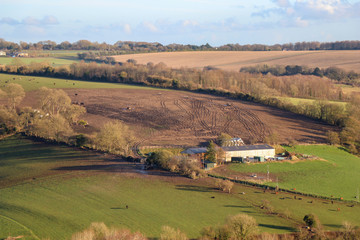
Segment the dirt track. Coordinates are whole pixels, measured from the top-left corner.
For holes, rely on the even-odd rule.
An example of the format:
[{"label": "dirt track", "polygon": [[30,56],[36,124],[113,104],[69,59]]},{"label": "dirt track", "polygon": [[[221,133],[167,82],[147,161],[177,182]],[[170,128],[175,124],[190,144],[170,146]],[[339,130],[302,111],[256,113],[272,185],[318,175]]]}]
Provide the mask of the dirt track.
[{"label": "dirt track", "polygon": [[332,127],[303,117],[276,109],[260,105],[201,94],[177,91],[149,90],[111,89],[100,89],[96,90],[82,89],[70,90],[66,90],[73,100],[84,103],[88,113],[85,117],[91,126],[100,127],[103,123],[112,119],[121,120],[133,127],[139,139],[138,145],[173,145],[188,146],[197,145],[215,138],[223,131],[235,137],[242,137],[246,143],[256,143],[263,142],[265,137],[271,133],[276,132],[283,143],[293,139],[302,142],[325,142],[324,134]]}]

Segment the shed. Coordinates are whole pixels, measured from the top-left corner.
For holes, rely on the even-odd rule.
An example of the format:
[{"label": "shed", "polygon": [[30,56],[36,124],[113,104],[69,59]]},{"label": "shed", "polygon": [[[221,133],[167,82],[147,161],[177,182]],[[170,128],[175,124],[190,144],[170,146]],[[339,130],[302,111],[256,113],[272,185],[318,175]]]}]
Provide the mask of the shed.
[{"label": "shed", "polygon": [[205,170],[209,170],[216,167],[217,164],[215,162],[205,161],[204,161],[203,165],[204,163],[204,168]]},{"label": "shed", "polygon": [[239,158],[237,157],[248,158],[260,157],[267,158],[274,158],[275,154],[275,149],[269,145],[265,144],[263,145],[250,145],[238,146],[222,147],[225,153],[225,161],[228,162],[232,161],[232,158]]},{"label": "shed", "polygon": [[6,52],[2,51],[0,51],[0,56],[6,56]]}]

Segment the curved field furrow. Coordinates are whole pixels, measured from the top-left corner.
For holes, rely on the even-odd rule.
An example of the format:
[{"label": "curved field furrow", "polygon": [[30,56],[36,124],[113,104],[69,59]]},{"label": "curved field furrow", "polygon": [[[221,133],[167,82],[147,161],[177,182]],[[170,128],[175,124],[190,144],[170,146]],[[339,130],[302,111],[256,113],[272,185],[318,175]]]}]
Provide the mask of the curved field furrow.
[{"label": "curved field furrow", "polygon": [[[129,124],[140,141],[139,145],[186,145],[195,146],[214,139],[223,132],[235,137],[240,137],[247,143],[262,143],[270,133],[276,133],[279,137],[279,141],[286,143],[292,140],[300,142],[326,142],[326,131],[337,131],[332,127],[309,119],[304,117],[280,110],[256,104],[196,93],[176,91],[147,90],[101,89],[94,90],[88,89],[80,89],[72,90],[68,89],[69,97],[77,93],[77,101],[83,102],[87,109],[87,115],[83,116],[89,123],[90,127],[83,130],[95,131],[107,121],[117,119]],[[151,130],[157,133],[150,134]]]}]

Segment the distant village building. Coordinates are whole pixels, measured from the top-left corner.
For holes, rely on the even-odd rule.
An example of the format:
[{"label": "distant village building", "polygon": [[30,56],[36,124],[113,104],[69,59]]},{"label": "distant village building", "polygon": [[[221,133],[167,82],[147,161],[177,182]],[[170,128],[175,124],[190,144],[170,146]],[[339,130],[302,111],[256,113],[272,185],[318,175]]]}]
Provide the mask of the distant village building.
[{"label": "distant village building", "polygon": [[20,53],[15,53],[15,57],[27,57],[30,55],[28,53],[24,52],[18,52]]},{"label": "distant village building", "polygon": [[0,51],[0,56],[6,56],[6,52],[2,51]]},{"label": "distant village building", "polygon": [[225,153],[225,160],[226,162],[230,162],[235,159],[242,158],[251,158],[258,157],[259,159],[270,158],[274,158],[275,156],[275,149],[269,145],[265,144],[266,145],[250,145],[238,146],[222,147]]}]

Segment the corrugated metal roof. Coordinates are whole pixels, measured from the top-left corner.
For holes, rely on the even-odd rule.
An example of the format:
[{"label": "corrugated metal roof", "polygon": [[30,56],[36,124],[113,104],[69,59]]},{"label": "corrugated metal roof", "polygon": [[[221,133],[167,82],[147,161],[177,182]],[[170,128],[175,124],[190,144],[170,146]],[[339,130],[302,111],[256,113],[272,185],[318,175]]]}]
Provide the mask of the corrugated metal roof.
[{"label": "corrugated metal roof", "polygon": [[235,146],[223,147],[221,148],[225,151],[243,151],[254,150],[258,150],[275,149],[269,145],[265,144],[266,145],[251,145]]},{"label": "corrugated metal roof", "polygon": [[203,147],[199,147],[201,148],[189,148],[184,151],[183,151],[180,153],[192,155],[193,154],[205,153],[207,152],[207,148]]}]

